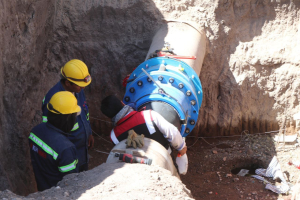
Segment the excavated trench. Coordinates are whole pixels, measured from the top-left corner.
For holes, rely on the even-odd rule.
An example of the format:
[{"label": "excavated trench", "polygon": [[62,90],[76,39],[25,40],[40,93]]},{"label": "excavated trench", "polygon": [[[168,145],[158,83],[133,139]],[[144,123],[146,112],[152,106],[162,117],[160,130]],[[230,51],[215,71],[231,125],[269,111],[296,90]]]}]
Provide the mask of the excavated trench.
[{"label": "excavated trench", "polygon": [[[299,112],[299,68],[300,56],[299,13],[300,3],[295,1],[281,0],[258,1],[218,0],[193,0],[175,1],[150,0],[144,1],[114,0],[110,1],[98,0],[76,1],[64,0],[20,1],[14,0],[0,3],[1,47],[0,56],[2,60],[0,64],[0,122],[1,126],[0,139],[0,190],[9,189],[17,194],[26,195],[35,191],[35,184],[30,163],[27,137],[32,127],[41,122],[41,103],[45,94],[59,79],[60,68],[64,63],[73,58],[81,59],[86,63],[93,78],[92,84],[84,90],[91,108],[90,114],[93,130],[105,138],[111,128],[108,120],[100,112],[100,100],[107,95],[114,94],[122,98],[124,94],[122,83],[123,78],[144,61],[155,33],[164,22],[164,19],[193,21],[204,27],[207,39],[207,47],[200,77],[202,83],[204,96],[197,124],[190,136],[227,136],[238,135],[248,129],[250,134],[278,130],[284,116],[290,121],[289,126],[296,126],[293,115]],[[191,172],[201,163],[195,162],[191,166]],[[196,153],[191,149],[191,161]],[[109,145],[104,150],[109,151]],[[97,140],[100,144],[103,140]],[[268,163],[267,158],[264,165]]]}]

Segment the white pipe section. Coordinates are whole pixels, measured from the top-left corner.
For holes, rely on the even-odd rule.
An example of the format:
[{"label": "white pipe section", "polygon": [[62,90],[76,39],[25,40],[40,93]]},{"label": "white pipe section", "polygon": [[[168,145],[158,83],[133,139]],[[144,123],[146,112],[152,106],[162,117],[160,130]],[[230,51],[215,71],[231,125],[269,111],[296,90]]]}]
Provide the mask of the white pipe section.
[{"label": "white pipe section", "polygon": [[206,48],[206,37],[205,33],[203,29],[196,26],[191,22],[170,21],[161,27],[155,35],[153,39],[148,53],[146,59],[147,60],[152,53],[163,48],[166,42],[170,44],[170,48],[174,48],[173,52],[180,56],[196,56],[196,60],[188,59],[179,59],[185,62],[194,69],[195,72],[200,76],[202,66]]},{"label": "white pipe section", "polygon": [[121,162],[118,157],[115,157],[114,153],[128,153],[134,156],[142,157],[146,157],[152,159],[152,164],[148,167],[151,167],[151,165],[157,165],[161,167],[170,171],[172,175],[178,177],[180,180],[177,170],[174,165],[171,157],[168,151],[162,145],[155,141],[148,138],[144,138],[144,147],[135,149],[131,148],[126,148],[125,140],[122,141],[116,145],[114,147],[111,151],[106,161],[106,163],[114,163]]}]

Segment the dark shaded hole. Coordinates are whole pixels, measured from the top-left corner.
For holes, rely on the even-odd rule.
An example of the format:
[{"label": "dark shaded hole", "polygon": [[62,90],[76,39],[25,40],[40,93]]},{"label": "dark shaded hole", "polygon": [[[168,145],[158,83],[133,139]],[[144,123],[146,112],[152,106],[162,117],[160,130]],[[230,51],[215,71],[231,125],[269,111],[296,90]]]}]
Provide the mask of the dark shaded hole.
[{"label": "dark shaded hole", "polygon": [[223,149],[232,148],[232,146],[227,144],[220,144],[215,146],[218,148]]},{"label": "dark shaded hole", "polygon": [[248,175],[255,175],[255,173],[256,175],[255,170],[259,168],[263,168],[263,166],[259,163],[252,163],[254,164],[246,165],[241,166],[243,167],[238,167],[231,170],[231,173],[235,175],[236,175],[243,169],[249,170]]}]

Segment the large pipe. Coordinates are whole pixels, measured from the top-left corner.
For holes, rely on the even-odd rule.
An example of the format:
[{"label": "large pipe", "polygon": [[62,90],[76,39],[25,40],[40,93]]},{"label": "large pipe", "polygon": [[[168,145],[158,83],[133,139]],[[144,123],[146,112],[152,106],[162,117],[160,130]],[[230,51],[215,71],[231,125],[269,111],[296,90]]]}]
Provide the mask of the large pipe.
[{"label": "large pipe", "polygon": [[165,43],[169,43],[172,49],[174,47],[174,52],[178,55],[196,56],[196,59],[178,59],[182,61],[191,66],[198,76],[200,76],[202,65],[205,53],[206,45],[206,37],[204,31],[199,27],[191,22],[170,21],[163,25],[158,31],[153,38],[152,43],[148,52],[146,59],[147,60],[149,59],[151,54],[157,50],[162,49]]},{"label": "large pipe", "polygon": [[198,114],[202,101],[203,96],[201,83],[199,78],[205,53],[206,43],[206,39],[204,31],[197,28],[189,22],[167,22],[163,27],[161,27],[154,37],[145,61],[136,68],[131,74],[127,81],[126,92],[123,99],[124,104],[135,103],[138,109],[144,108],[149,109],[153,109],[159,113],[170,122],[177,127],[183,137],[187,136],[195,126],[198,118]]},{"label": "large pipe", "polygon": [[121,162],[118,157],[115,156],[115,153],[128,153],[134,156],[141,157],[149,158],[153,160],[152,161],[151,165],[156,165],[161,167],[170,171],[172,175],[177,177],[180,179],[169,152],[166,149],[166,148],[157,142],[153,140],[146,138],[144,138],[144,146],[141,148],[135,149],[129,148],[131,149],[126,149],[125,139],[116,145],[114,147],[111,151],[106,161],[106,163],[114,163]]}]

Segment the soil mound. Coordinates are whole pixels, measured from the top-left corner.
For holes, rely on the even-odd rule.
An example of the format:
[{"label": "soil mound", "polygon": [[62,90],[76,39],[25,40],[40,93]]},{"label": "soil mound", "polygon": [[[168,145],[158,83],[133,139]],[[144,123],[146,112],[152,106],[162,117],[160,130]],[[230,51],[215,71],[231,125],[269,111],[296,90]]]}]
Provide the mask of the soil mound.
[{"label": "soil mound", "polygon": [[88,200],[95,199],[191,199],[191,193],[179,179],[172,175],[169,171],[157,166],[151,166],[139,164],[129,164],[123,163],[107,164],[105,163],[91,170],[77,174],[72,174],[65,176],[63,180],[59,182],[57,187],[53,187],[42,192],[38,192],[31,194],[25,198],[18,196],[7,190],[1,193],[0,194],[1,199],[6,198],[11,199],[15,198],[30,199],[81,199],[79,200],[88,199]]}]

